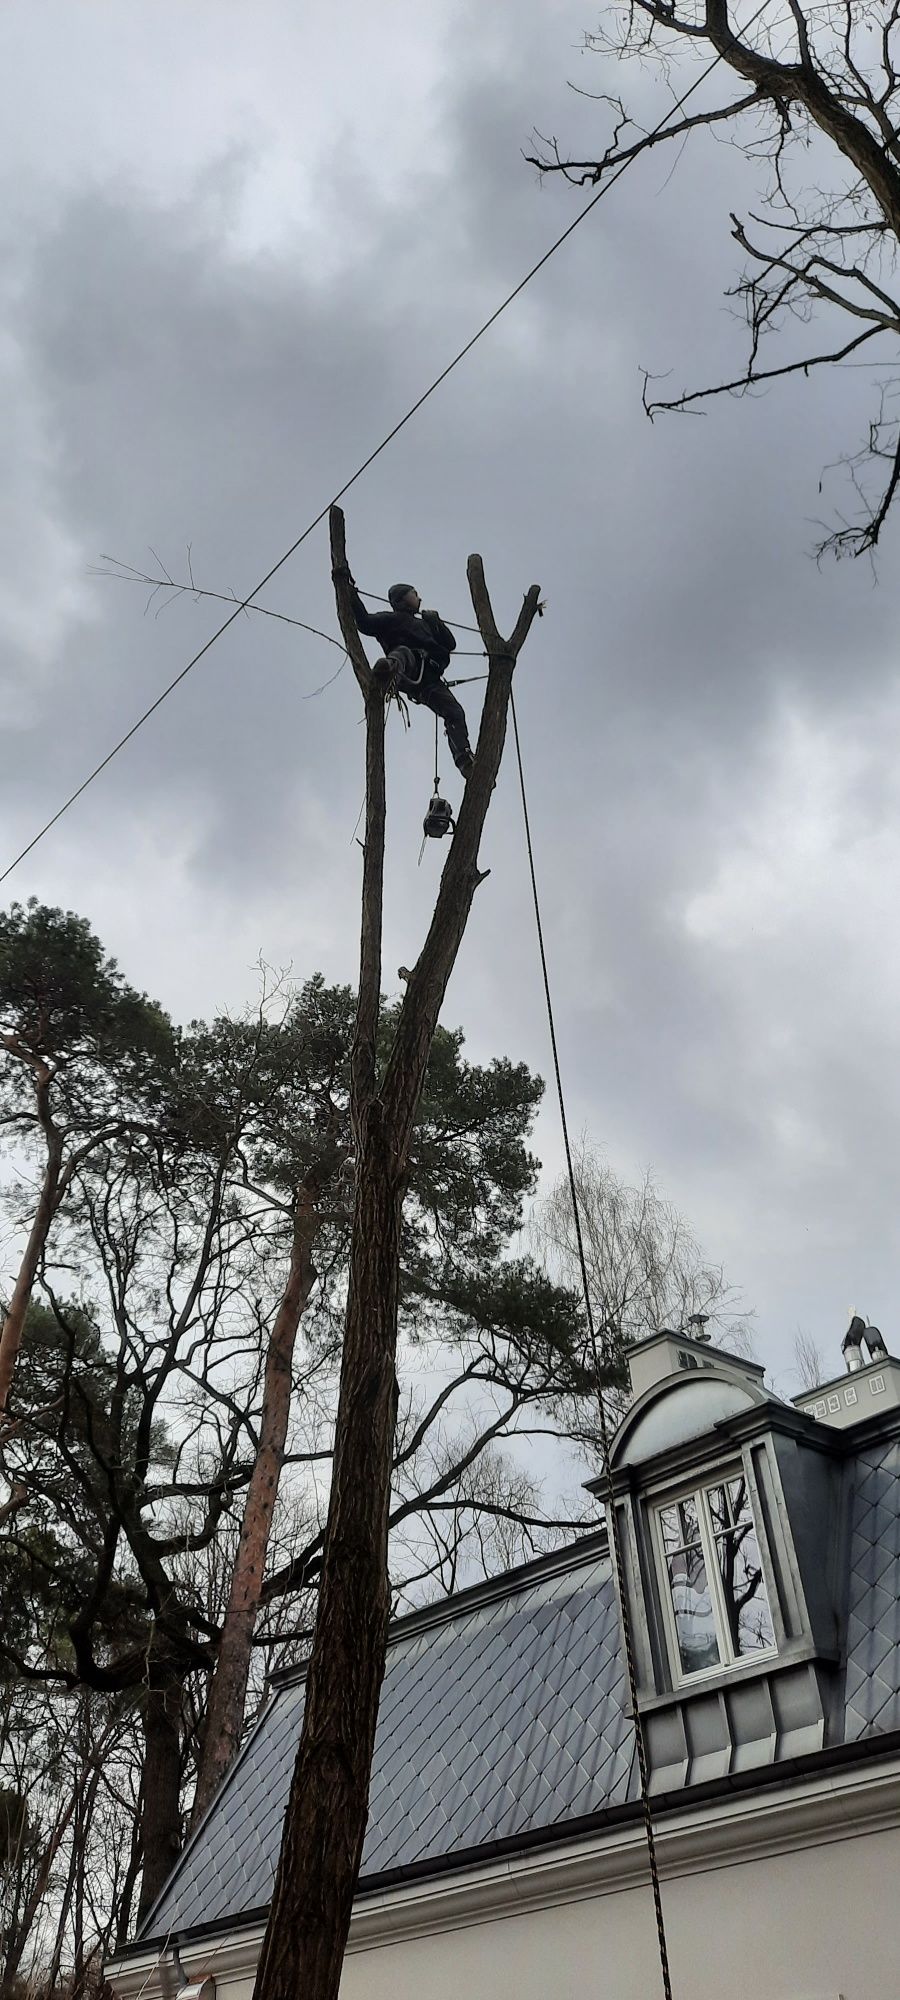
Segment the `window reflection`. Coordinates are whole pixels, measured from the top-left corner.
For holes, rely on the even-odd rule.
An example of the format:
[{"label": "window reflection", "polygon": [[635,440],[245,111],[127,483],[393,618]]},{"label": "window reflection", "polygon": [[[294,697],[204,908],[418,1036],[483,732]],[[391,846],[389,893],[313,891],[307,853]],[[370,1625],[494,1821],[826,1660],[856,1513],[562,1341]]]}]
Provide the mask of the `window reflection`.
[{"label": "window reflection", "polygon": [[718,1664],[720,1660],[715,1621],[705,1562],[701,1549],[696,1547],[669,1558],[669,1578],[681,1664],[684,1673],[693,1673]]},{"label": "window reflection", "polygon": [[770,1649],[774,1642],[774,1629],[763,1576],[758,1544],[753,1526],[751,1521],[717,1538],[717,1552],[732,1646],[737,1656]]},{"label": "window reflection", "polygon": [[746,1480],[739,1475],[661,1507],[658,1515],[681,1670],[684,1676],[774,1648],[775,1634]]}]

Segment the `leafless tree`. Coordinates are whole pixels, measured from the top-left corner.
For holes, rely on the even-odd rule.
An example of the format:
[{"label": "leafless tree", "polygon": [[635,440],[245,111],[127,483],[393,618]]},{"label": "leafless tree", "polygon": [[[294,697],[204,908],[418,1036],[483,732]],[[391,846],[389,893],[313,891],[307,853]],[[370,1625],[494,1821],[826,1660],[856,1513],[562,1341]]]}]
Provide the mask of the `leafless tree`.
[{"label": "leafless tree", "polygon": [[[875,549],[900,481],[900,409],[897,358],[900,313],[896,269],[900,222],[900,10],[896,0],[769,0],[767,4],[727,0],[630,0],[627,5],[606,5],[599,31],[585,35],[585,50],[655,66],[672,90],[690,76],[683,59],[716,63],[703,97],[649,131],[629,112],[620,96],[601,91],[597,97],[610,116],[611,133],[595,159],[572,158],[554,139],[541,139],[533,163],[583,186],[600,183],[621,165],[659,146],[679,146],[697,132],[728,138],[764,167],[762,211],[731,219],[732,233],[747,262],[734,291],[750,332],[745,365],[725,381],[662,397],[648,374],[643,396],[648,414],[695,409],[717,395],[745,395],[768,384],[862,356],[881,366],[865,443],[843,459],[852,480],[853,506],[823,538],[819,549],[852,556]],[[782,340],[784,353],[769,360],[774,336]],[[810,338],[806,330],[822,323],[824,338]]]},{"label": "leafless tree", "polygon": [[[649,1170],[634,1185],[620,1178],[599,1150],[584,1140],[574,1149],[573,1164],[586,1264],[597,1333],[611,1373],[618,1369],[618,1383],[607,1395],[607,1417],[617,1418],[627,1403],[625,1357],[630,1344],[666,1327],[687,1328],[692,1315],[701,1315],[712,1341],[743,1355],[752,1352],[751,1319],[721,1267],[705,1258],[685,1218],[661,1192]],[[562,1177],[539,1206],[532,1221],[533,1234],[546,1260],[569,1282],[580,1283],[580,1266],[568,1176]],[[570,1405],[567,1430],[592,1455],[600,1451],[592,1400],[579,1398]]]},{"label": "leafless tree", "polygon": [[269,1918],[256,1983],[257,2000],[293,2000],[298,1988],[310,2000],[336,2000],[367,1820],[369,1784],[390,1611],[388,1540],[397,1407],[396,1349],[403,1207],[412,1135],[439,1013],[481,876],[478,865],[481,834],[502,758],[515,663],[539,606],[538,587],[529,590],[513,633],[505,640],[495,622],[479,557],[469,558],[471,598],[490,664],[476,757],[448,854],[427,939],[407,981],[391,1046],[381,1074],[378,1061],[385,828],[384,692],[374,679],[355,625],[341,511],[331,511],[332,558],[339,623],[362,695],[366,725],[366,802],[359,989],[351,1079],[351,1109],[356,1147],[356,1184],[333,1469],[314,1641],[307,1678],[303,1723]]},{"label": "leafless tree", "polygon": [[794,1352],[795,1372],[802,1390],[812,1390],[819,1387],[828,1377],[830,1371],[827,1366],[822,1349],[811,1334],[803,1329],[798,1328],[794,1342]]},{"label": "leafless tree", "polygon": [[137,1822],[131,1785],[138,1769],[136,1715],[130,1704],[101,1698],[84,1690],[61,1704],[48,1689],[0,1684],[0,1992],[9,1992],[22,1972],[54,1991],[64,1970],[70,1992],[81,1993],[91,1969],[113,1945],[121,1919],[129,1923],[135,1879],[134,1842]]},{"label": "leafless tree", "polygon": [[[210,1765],[209,1691],[239,1593],[241,1674],[233,1702],[232,1752],[270,1665],[307,1658],[314,1623],[333,1459],[339,1324],[347,1303],[348,1178],[341,1172],[316,1217],[314,1291],[299,1333],[303,1288],[283,1326],[285,1298],[296,1278],[296,1208],[289,1193],[300,1161],[319,1158],[334,1113],[336,1158],[347,1150],[344,1083],[353,995],[308,981],[269,1045],[259,1015],[182,1036],[181,1085],[153,1142],[122,1137],[100,1149],[56,1231],[40,1280],[47,1309],[32,1314],[19,1368],[17,1422],[0,1448],[0,1469],[20,1497],[0,1539],[0,1587],[16,1594],[24,1616],[0,1632],[0,1664],[21,1683],[69,1707],[79,1694],[129,1703],[145,1773],[117,1850],[130,1855],[126,1901],[148,1908],[180,1847],[185,1805]],[[553,1429],[580,1382],[577,1307],[533,1262],[505,1254],[537,1167],[524,1142],[542,1087],[523,1064],[467,1065],[460,1035],[440,1030],[411,1144],[400,1279],[402,1392],[392,1468],[390,1594],[398,1607],[535,1549],[577,1524],[548,1512],[514,1455],[533,1432]],[[279,1112],[272,1083],[287,1076],[290,1094]],[[78,1275],[80,1304],[61,1292]]]},{"label": "leafless tree", "polygon": [[[749,1337],[749,1323],[734,1287],[727,1282],[722,1267],[706,1260],[685,1218],[661,1192],[650,1170],[632,1185],[619,1176],[598,1149],[584,1140],[574,1150],[573,1164],[587,1267],[597,1325],[611,1345],[611,1359],[633,1342],[665,1327],[684,1328],[692,1315],[703,1315],[724,1345],[743,1346]],[[532,1228],[540,1247],[559,1261],[563,1275],[577,1283],[580,1273],[568,1176],[558,1180],[537,1211]]]}]

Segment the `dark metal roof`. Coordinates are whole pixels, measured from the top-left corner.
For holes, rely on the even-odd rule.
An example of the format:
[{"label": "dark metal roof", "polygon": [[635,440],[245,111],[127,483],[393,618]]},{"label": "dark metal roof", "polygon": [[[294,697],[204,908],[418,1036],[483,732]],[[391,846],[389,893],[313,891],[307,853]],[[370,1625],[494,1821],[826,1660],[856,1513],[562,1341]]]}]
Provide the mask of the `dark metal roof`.
[{"label": "dark metal roof", "polygon": [[[396,1872],[446,1867],[503,1843],[524,1842],[628,1809],[638,1794],[616,1603],[605,1536],[595,1534],[563,1553],[404,1620],[392,1631],[380,1711],[360,1889]],[[303,1680],[287,1680],[274,1695],[144,1926],[144,1941],[235,1923],[264,1911],[270,1896],[303,1711]],[[845,1701],[842,1737],[846,1749],[900,1730],[900,1435],[861,1438],[850,1472]]]},{"label": "dark metal roof", "polygon": [[900,1727],[900,1437],[868,1445],[857,1457],[852,1501],[847,1643],[845,1741],[852,1742]]},{"label": "dark metal roof", "polygon": [[[606,1549],[593,1541],[568,1553],[565,1565],[537,1566],[528,1582],[512,1591],[473,1592],[433,1617],[415,1617],[398,1626],[390,1644],[380,1709],[362,1878],[446,1857],[623,1803],[636,1795],[633,1728],[626,1714],[626,1690],[613,1583]],[[283,1685],[267,1708],[144,1927],[152,1938],[244,1916],[266,1905],[270,1895],[303,1710],[303,1682]]]}]

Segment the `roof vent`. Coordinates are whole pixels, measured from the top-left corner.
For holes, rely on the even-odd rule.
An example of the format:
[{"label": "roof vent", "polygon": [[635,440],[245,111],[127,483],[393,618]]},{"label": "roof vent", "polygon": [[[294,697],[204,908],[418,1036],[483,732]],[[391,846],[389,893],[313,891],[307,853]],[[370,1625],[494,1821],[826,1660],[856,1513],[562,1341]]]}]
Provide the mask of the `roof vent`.
[{"label": "roof vent", "polygon": [[842,1351],[848,1373],[856,1373],[868,1365],[863,1352],[863,1345],[867,1351],[869,1364],[890,1359],[882,1334],[877,1327],[865,1323],[861,1317],[854,1313],[851,1317],[850,1325],[842,1343]]},{"label": "roof vent", "polygon": [[890,1357],[879,1329],[872,1325],[867,1325],[864,1334],[864,1340],[872,1362],[886,1360]]},{"label": "roof vent", "polygon": [[824,1383],[793,1398],[795,1406],[818,1420],[840,1429],[866,1421],[883,1412],[895,1413],[900,1407],[900,1362],[890,1354],[880,1330],[851,1310],[850,1324],[842,1342],[846,1375]]},{"label": "roof vent", "polygon": [[842,1342],[842,1350],[848,1374],[857,1372],[865,1366],[862,1343],[865,1332],[865,1323],[859,1315],[853,1314],[847,1331]]}]

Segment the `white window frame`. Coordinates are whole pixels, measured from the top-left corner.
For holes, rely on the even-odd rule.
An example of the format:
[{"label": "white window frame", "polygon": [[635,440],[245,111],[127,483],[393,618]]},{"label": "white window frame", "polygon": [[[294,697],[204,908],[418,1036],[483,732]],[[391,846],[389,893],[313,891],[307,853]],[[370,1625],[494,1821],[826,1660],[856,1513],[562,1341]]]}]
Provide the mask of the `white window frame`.
[{"label": "white window frame", "polygon": [[[777,1656],[777,1638],[770,1646],[745,1654],[736,1653],[732,1643],[729,1618],[716,1549],[717,1538],[707,1495],[736,1477],[745,1481],[753,1526],[760,1555],[769,1614],[775,1627],[775,1610],[764,1557],[757,1512],[745,1468],[740,1462],[722,1468],[711,1478],[687,1482],[654,1497],[650,1505],[652,1543],[670,1665],[675,1685],[693,1687],[723,1674],[741,1673]],[[702,1669],[688,1670],[683,1667],[661,1518],[662,1511],[690,1498],[696,1506],[700,1537],[720,1655],[718,1662]]]}]

